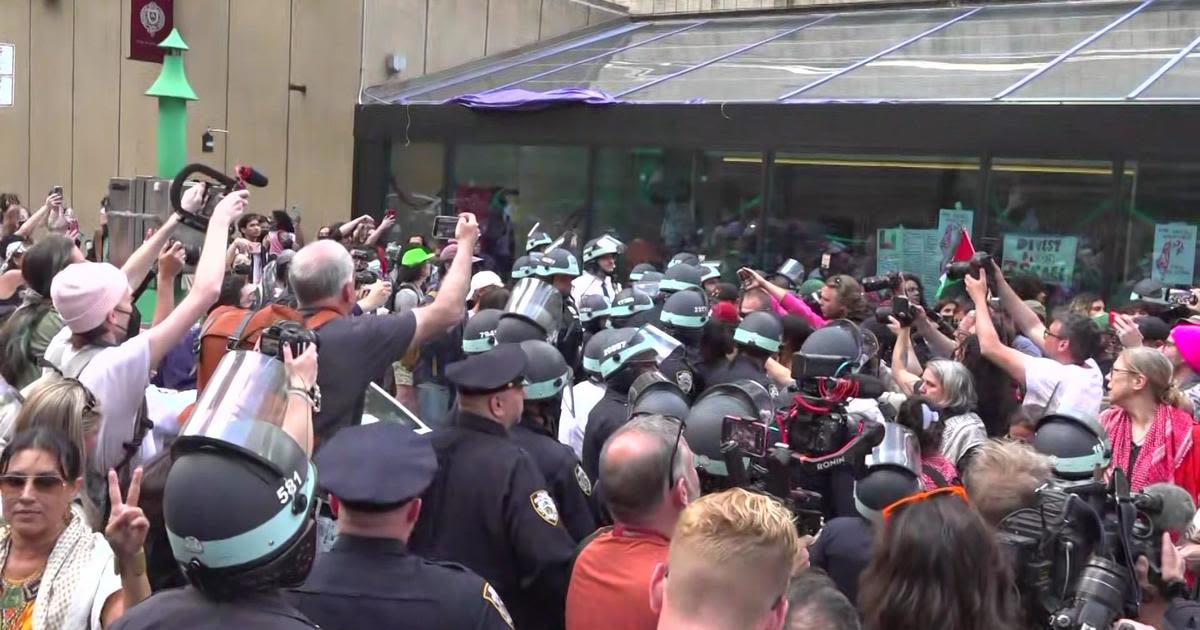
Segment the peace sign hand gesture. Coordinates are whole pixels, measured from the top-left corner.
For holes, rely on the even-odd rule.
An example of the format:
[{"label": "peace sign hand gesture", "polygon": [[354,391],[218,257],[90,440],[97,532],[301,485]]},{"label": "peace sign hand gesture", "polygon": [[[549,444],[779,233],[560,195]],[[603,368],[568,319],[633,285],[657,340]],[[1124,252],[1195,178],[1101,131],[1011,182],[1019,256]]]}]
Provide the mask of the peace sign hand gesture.
[{"label": "peace sign hand gesture", "polygon": [[138,555],[148,534],[149,522],[138,504],[143,471],[140,466],[134,471],[127,496],[123,500],[116,471],[110,470],[108,474],[108,485],[111,507],[110,516],[105,531],[105,536],[118,559],[128,559]]}]

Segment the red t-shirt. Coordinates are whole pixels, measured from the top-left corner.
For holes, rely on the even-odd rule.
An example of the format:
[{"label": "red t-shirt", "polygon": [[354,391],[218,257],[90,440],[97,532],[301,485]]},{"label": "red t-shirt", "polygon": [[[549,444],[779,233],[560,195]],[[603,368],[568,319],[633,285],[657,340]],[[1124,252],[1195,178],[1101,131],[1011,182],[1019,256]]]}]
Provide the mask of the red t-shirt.
[{"label": "red t-shirt", "polygon": [[655,630],[659,616],[650,609],[650,580],[656,565],[667,561],[669,540],[655,533],[625,530],[619,527],[599,535],[586,547],[576,560],[567,595],[566,614],[566,630],[609,630],[616,627],[625,630]]}]

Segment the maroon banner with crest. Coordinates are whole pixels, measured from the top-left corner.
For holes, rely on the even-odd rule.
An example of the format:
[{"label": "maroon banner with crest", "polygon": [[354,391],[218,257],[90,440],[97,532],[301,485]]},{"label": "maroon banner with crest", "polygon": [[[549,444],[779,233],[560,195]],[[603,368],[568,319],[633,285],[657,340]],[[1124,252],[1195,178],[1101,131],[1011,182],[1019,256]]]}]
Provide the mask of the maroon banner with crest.
[{"label": "maroon banner with crest", "polygon": [[161,63],[165,52],[156,46],[169,35],[173,26],[173,0],[130,0],[131,8],[130,50],[129,59]]}]

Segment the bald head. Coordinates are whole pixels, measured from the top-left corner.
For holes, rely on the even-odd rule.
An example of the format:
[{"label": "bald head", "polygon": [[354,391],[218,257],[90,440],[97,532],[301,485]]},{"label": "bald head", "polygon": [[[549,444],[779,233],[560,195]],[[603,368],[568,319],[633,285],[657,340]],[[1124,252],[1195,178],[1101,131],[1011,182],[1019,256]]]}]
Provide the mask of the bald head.
[{"label": "bald head", "polygon": [[761,289],[756,288],[748,291],[741,297],[740,311],[743,316],[752,312],[763,311],[768,311],[772,308],[769,295]]},{"label": "bald head", "polygon": [[301,308],[313,306],[342,297],[346,285],[353,286],[354,263],[348,251],[334,240],[319,240],[302,248],[294,257],[289,266],[289,282]]},{"label": "bald head", "polygon": [[642,523],[653,518],[668,494],[668,486],[683,475],[684,469],[690,459],[685,439],[681,439],[674,463],[674,470],[668,479],[668,468],[678,432],[678,423],[657,414],[631,419],[607,440],[601,454],[599,475],[609,509],[618,521],[629,523]]}]

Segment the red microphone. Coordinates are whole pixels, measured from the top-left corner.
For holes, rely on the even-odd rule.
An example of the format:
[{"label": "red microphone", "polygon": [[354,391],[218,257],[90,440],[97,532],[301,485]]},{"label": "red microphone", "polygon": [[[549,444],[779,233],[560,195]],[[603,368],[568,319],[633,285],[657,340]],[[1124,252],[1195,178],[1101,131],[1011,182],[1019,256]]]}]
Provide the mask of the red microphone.
[{"label": "red microphone", "polygon": [[249,166],[237,165],[235,169],[236,174],[240,182],[244,185],[249,185],[257,187],[266,187],[268,184],[268,178],[260,172]]}]

